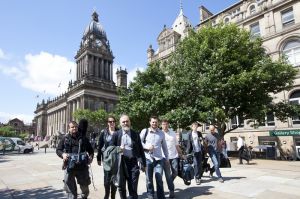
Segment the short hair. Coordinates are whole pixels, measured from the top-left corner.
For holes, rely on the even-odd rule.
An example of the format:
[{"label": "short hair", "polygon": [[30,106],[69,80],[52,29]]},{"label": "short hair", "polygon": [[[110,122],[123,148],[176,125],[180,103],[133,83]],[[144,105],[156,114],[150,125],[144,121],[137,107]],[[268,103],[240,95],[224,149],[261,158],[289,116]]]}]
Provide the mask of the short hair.
[{"label": "short hair", "polygon": [[166,119],[162,119],[161,122],[162,123],[168,123],[170,122]]},{"label": "short hair", "polygon": [[196,125],[199,126],[199,123],[197,122],[193,122],[192,125]]},{"label": "short hair", "polygon": [[78,126],[78,123],[75,121],[69,121],[68,125],[72,124]]},{"label": "short hair", "polygon": [[153,115],[154,116],[151,116],[149,121],[151,121],[151,119],[154,119],[159,120],[158,117]]}]

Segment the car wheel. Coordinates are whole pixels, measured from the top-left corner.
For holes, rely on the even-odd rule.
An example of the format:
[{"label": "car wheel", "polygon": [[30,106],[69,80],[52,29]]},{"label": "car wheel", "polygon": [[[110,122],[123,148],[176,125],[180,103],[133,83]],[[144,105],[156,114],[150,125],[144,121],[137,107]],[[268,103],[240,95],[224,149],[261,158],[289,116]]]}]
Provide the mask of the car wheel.
[{"label": "car wheel", "polygon": [[27,153],[29,153],[29,151],[30,150],[26,149],[24,150],[24,154]]}]

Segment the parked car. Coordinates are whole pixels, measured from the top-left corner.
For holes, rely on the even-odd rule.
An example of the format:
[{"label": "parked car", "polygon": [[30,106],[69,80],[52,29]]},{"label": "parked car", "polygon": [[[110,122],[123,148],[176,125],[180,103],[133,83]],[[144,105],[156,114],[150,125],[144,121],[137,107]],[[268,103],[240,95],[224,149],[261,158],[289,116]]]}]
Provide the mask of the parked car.
[{"label": "parked car", "polygon": [[5,149],[5,151],[11,151],[15,150],[16,145],[14,141],[11,139],[7,137],[0,137],[0,151],[4,151],[2,150]]},{"label": "parked car", "polygon": [[18,151],[20,153],[28,153],[33,152],[34,149],[32,145],[25,143],[21,138],[13,137],[1,137],[2,141],[3,139],[5,143],[5,150],[8,151]]}]

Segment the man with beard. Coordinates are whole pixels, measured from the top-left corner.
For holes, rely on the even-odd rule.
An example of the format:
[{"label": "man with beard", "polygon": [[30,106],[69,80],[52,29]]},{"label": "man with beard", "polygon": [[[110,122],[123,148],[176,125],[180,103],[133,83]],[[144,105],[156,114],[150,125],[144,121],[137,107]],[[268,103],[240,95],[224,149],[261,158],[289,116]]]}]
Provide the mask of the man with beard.
[{"label": "man with beard", "polygon": [[120,123],[121,129],[119,130],[114,138],[117,146],[120,146],[123,151],[123,155],[122,156],[121,161],[122,166],[120,167],[125,175],[120,178],[120,183],[118,188],[120,195],[120,199],[126,199],[126,180],[129,193],[129,199],[138,199],[137,189],[138,185],[139,173],[140,175],[139,168],[139,163],[143,172],[146,166],[146,161],[145,156],[139,134],[134,131],[130,129],[131,125],[130,120],[128,115],[122,115],[120,118]]},{"label": "man with beard", "polygon": [[169,155],[167,145],[165,138],[165,134],[158,128],[158,119],[155,115],[150,118],[150,127],[142,130],[140,134],[141,139],[143,147],[145,152],[147,169],[146,168],[146,172],[147,194],[149,199],[154,199],[154,194],[153,175],[155,172],[155,176],[157,188],[157,198],[161,199],[165,199],[163,183],[162,177],[163,173],[164,164],[169,164],[166,166],[170,167],[169,159]]},{"label": "man with beard", "polygon": [[92,162],[94,154],[94,151],[89,141],[86,137],[82,135],[83,132],[78,132],[78,124],[74,121],[70,121],[68,127],[69,125],[69,132],[64,138],[60,140],[56,150],[56,154],[63,159],[64,163],[65,163],[63,169],[65,169],[64,181],[68,199],[77,199],[77,187],[76,180],[80,187],[82,194],[81,198],[86,199],[89,194],[89,186],[91,182],[89,175],[89,166]]}]

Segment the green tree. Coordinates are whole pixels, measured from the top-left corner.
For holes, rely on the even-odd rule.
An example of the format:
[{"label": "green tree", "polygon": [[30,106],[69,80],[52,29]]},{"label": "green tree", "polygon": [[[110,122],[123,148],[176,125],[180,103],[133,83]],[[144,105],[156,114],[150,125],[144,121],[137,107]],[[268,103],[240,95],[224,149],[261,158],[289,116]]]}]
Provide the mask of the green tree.
[{"label": "green tree", "polygon": [[119,115],[126,113],[126,114],[130,115],[132,125],[134,129],[139,130],[148,126],[149,124],[149,116],[154,115],[159,116],[164,114],[174,105],[168,100],[168,93],[163,92],[167,90],[166,76],[160,67],[158,62],[155,64],[151,65],[143,72],[137,71],[137,75],[134,79],[134,81],[130,83],[128,89],[123,88],[119,89],[119,103],[115,112]]},{"label": "green tree", "polygon": [[0,127],[0,136],[7,137],[17,137],[17,133],[16,132],[12,126],[4,126]]},{"label": "green tree", "polygon": [[88,109],[77,109],[73,114],[74,117],[78,120],[85,119],[88,121],[89,125],[93,130],[103,128],[106,122],[106,120],[108,113],[103,109],[99,109],[95,111],[92,111]]},{"label": "green tree", "polygon": [[[165,68],[170,79],[168,89],[172,91],[172,98],[177,100],[177,104],[164,115],[171,118],[176,118],[183,126],[192,122],[190,121],[197,120],[206,123],[211,123],[217,126],[222,136],[233,129],[225,130],[226,122],[231,118],[238,116],[244,119],[254,119],[259,121],[263,120],[267,112],[274,111],[281,120],[296,112],[286,103],[281,101],[280,106],[272,101],[272,95],[288,89],[292,87],[297,70],[287,63],[286,59],[282,58],[274,61],[267,55],[262,47],[262,43],[261,39],[252,39],[249,32],[232,24],[230,25],[220,25],[216,27],[205,27],[196,32],[190,32],[189,36],[180,43],[172,57]],[[187,113],[192,120],[186,119],[186,116],[180,119],[181,115],[186,115]],[[170,99],[162,99],[164,102]]]}]

